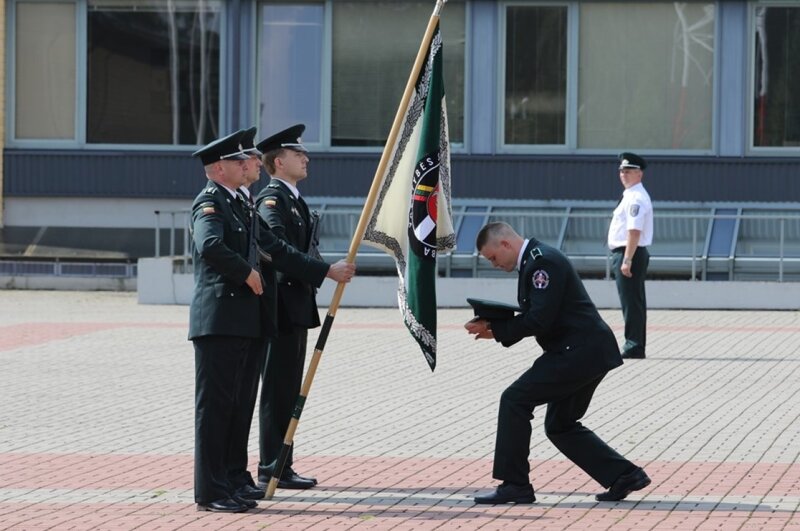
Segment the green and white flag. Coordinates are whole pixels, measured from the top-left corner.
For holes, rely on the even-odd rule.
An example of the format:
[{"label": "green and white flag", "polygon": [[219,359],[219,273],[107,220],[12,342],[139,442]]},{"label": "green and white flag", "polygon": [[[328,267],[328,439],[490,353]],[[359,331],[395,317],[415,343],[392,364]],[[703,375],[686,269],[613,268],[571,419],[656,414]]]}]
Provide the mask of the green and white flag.
[{"label": "green and white flag", "polygon": [[427,52],[427,59],[418,76],[414,91],[402,122],[402,127],[393,146],[387,146],[391,154],[390,162],[382,177],[379,195],[370,217],[364,238],[365,243],[383,250],[395,258],[399,276],[398,303],[406,326],[421,348],[431,369],[435,369],[437,348],[436,333],[437,306],[435,288],[437,272],[436,258],[438,253],[454,250],[455,234],[452,221],[449,143],[442,66],[442,40],[438,23]]}]

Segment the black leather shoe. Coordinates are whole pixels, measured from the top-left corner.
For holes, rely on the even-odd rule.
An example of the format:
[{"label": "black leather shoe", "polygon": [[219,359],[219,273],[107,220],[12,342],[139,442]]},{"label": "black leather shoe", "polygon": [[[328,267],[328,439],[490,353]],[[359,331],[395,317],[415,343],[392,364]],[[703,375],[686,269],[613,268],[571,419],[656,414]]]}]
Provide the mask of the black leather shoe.
[{"label": "black leather shoe", "polygon": [[[292,468],[289,467],[284,469],[281,477],[278,482],[278,487],[280,488],[302,490],[311,488],[317,485],[317,478],[304,477],[296,473]],[[259,487],[267,488],[272,472],[266,472],[266,475],[259,473],[258,483]]]},{"label": "black leather shoe", "polygon": [[520,485],[505,482],[496,488],[494,492],[484,495],[475,497],[473,501],[477,504],[504,504],[508,503],[529,504],[536,501],[532,484]]},{"label": "black leather shoe", "polygon": [[247,500],[259,500],[264,498],[266,493],[264,489],[253,486],[248,484],[241,487],[236,490],[235,495],[240,498]]},{"label": "black leather shoe", "polygon": [[318,483],[317,479],[312,477],[306,477],[296,473],[291,467],[288,467],[284,472],[283,477],[287,476],[287,473],[291,475],[295,476],[301,480],[306,481],[311,481],[315,487]]},{"label": "black leather shoe", "polygon": [[636,349],[634,350],[626,351],[621,354],[622,359],[645,359],[646,357],[644,350],[640,349]]},{"label": "black leather shoe", "polygon": [[619,477],[612,485],[607,492],[597,494],[595,497],[597,501],[616,501],[623,500],[632,492],[640,490],[650,485],[651,480],[642,468],[636,466],[636,469]]},{"label": "black leather shoe", "polygon": [[211,502],[206,504],[202,503],[197,503],[197,511],[204,511],[228,513],[238,513],[247,511],[249,507],[239,502],[232,498],[226,498]]},{"label": "black leather shoe", "polygon": [[305,478],[295,473],[293,470],[284,471],[284,472],[278,482],[278,487],[285,489],[293,489],[302,490],[309,489],[315,486],[316,481],[310,478]]},{"label": "black leather shoe", "polygon": [[243,505],[249,509],[254,509],[258,506],[258,502],[254,500],[250,500],[243,498],[237,494],[233,494],[233,501],[237,502],[241,505]]}]

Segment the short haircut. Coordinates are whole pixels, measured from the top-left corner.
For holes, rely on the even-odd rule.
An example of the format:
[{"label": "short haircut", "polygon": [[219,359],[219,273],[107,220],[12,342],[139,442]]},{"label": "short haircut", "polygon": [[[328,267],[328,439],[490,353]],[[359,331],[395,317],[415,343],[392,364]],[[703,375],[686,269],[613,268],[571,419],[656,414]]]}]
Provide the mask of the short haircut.
[{"label": "short haircut", "polygon": [[484,226],[479,232],[476,239],[476,247],[479,253],[490,241],[492,241],[503,238],[512,238],[518,235],[514,229],[508,224],[504,222],[492,222]]},{"label": "short haircut", "polygon": [[275,160],[284,150],[282,147],[277,149],[271,150],[264,153],[262,157],[262,161],[267,171],[270,175],[274,175],[275,171]]}]

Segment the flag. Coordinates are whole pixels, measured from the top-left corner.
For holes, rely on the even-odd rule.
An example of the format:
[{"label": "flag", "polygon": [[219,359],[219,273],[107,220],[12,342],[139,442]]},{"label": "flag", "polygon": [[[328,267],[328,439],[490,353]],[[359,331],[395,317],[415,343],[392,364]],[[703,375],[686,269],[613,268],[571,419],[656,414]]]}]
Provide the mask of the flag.
[{"label": "flag", "polygon": [[425,64],[421,69],[410,102],[402,119],[401,129],[393,145],[385,147],[391,155],[383,175],[379,175],[380,191],[373,210],[370,215],[364,238],[365,242],[386,252],[394,257],[399,275],[398,301],[405,325],[422,350],[431,369],[435,369],[437,348],[436,333],[436,298],[435,287],[437,272],[436,258],[438,253],[455,249],[455,234],[452,221],[449,141],[442,67],[442,37],[437,23],[430,43]]}]

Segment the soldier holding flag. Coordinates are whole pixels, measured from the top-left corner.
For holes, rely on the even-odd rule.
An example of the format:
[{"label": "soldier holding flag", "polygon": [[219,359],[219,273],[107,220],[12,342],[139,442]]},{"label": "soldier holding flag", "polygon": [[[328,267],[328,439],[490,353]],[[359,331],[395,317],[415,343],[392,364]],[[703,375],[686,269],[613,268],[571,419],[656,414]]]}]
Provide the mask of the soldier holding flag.
[{"label": "soldier holding flag", "polygon": [[[320,323],[315,296],[315,286],[290,272],[277,272],[277,284],[278,328],[276,337],[271,340],[262,378],[262,390],[259,411],[260,441],[259,484],[266,485],[272,476],[300,389],[306,353],[308,329],[318,327]],[[257,147],[263,154],[262,161],[272,179],[256,199],[259,216],[265,221],[276,236],[295,248],[313,258],[319,258],[314,235],[318,228],[319,216],[311,211],[297,188],[298,183],[307,177],[308,154],[299,137],[306,127],[302,124],[297,124],[258,143]],[[317,484],[316,479],[300,476],[292,469],[292,452],[290,452],[278,483],[279,488],[308,489]],[[355,271],[355,265],[342,260],[330,266],[329,276],[338,282],[349,282]]]}]

